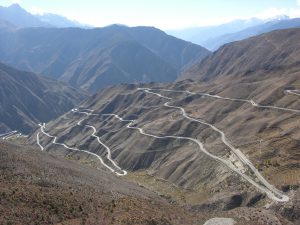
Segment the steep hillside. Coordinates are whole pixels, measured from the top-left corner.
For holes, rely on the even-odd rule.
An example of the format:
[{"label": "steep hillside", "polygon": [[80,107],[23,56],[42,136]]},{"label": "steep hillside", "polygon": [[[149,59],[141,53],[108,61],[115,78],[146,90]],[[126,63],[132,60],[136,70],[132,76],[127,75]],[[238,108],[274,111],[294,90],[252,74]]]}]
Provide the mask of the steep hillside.
[{"label": "steep hillside", "polygon": [[116,25],[103,28],[86,30],[77,28],[56,29],[44,28],[36,28],[16,30],[12,31],[4,30],[0,30],[0,59],[8,64],[16,66],[20,68],[40,73],[53,78],[65,81],[75,86],[94,92],[106,86],[125,82],[129,83],[142,82],[167,82],[174,81],[183,68],[196,61],[202,59],[208,55],[209,51],[199,46],[172,37],[157,29],[149,27],[138,27],[132,28]]},{"label": "steep hillside", "polygon": [[51,26],[50,24],[42,22],[40,19],[29,13],[18,5],[19,4],[12,4],[12,5],[8,7],[4,7],[0,6],[0,18],[1,20],[5,20],[13,24],[18,27],[40,27],[47,26],[47,27]]},{"label": "steep hillside", "polygon": [[[58,118],[40,126],[29,138],[29,143],[45,151],[93,165],[130,180],[138,182],[144,186],[165,196],[172,200],[188,206],[198,212],[218,212],[231,209],[239,210],[243,207],[247,206],[244,212],[249,216],[253,210],[258,213],[265,206],[274,213],[279,213],[296,225],[299,221],[299,181],[300,171],[299,165],[300,111],[299,97],[300,89],[299,70],[297,61],[299,32],[295,30],[278,31],[226,46],[204,61],[203,66],[193,67],[202,69],[205,73],[201,74],[195,73],[196,81],[184,80],[173,84],[121,85],[107,88],[89,98],[76,108]],[[284,224],[277,216],[273,224]],[[253,218],[254,222],[259,218],[255,212]],[[265,220],[253,224],[266,224]]]},{"label": "steep hillside", "polygon": [[115,225],[137,224],[142,225],[154,224],[161,225],[166,225],[195,224],[205,218],[203,215],[189,212],[178,206],[170,204],[154,193],[147,190],[137,185],[114,176],[108,172],[99,170],[64,159],[27,147],[21,147],[16,145],[0,142],[0,219],[2,224],[67,224],[72,225],[76,224]]},{"label": "steep hillside", "polygon": [[245,76],[261,76],[261,74],[274,74],[271,76],[280,76],[285,71],[297,71],[299,68],[299,63],[300,47],[299,43],[300,33],[300,29],[291,29],[289,30],[285,30],[275,31],[245,40],[226,45],[221,48],[212,55],[204,60],[200,63],[196,64],[186,71],[184,73],[181,79],[185,79],[189,78],[203,80],[211,80],[216,77],[220,77],[223,75],[233,75],[235,78]]},{"label": "steep hillside", "polygon": [[[133,85],[123,85],[104,90],[86,101],[78,108],[47,124],[44,124],[30,136],[30,143],[52,153],[86,161],[89,154],[96,154],[102,158],[102,162],[95,158],[95,162],[113,173],[124,175],[128,173],[125,178],[137,181],[149,188],[163,193],[173,199],[193,206],[193,208],[210,212],[248,206],[259,208],[272,201],[278,202],[270,207],[274,212],[279,212],[293,222],[299,220],[298,212],[299,200],[294,191],[289,191],[289,187],[297,189],[300,170],[298,166],[299,158],[298,150],[299,142],[300,113],[299,96],[283,91],[288,88],[300,89],[299,73],[288,77],[261,81],[245,80],[241,83],[218,83],[212,86],[195,82],[185,81],[173,85],[140,87]],[[87,155],[77,155],[82,152]],[[247,158],[251,161],[243,160]]]},{"label": "steep hillside", "polygon": [[0,63],[0,127],[1,133],[7,130],[16,130],[27,133],[37,126],[37,123],[50,120],[64,113],[80,102],[83,98],[88,96],[84,92],[77,90],[56,81],[41,77],[29,72],[20,71]]}]

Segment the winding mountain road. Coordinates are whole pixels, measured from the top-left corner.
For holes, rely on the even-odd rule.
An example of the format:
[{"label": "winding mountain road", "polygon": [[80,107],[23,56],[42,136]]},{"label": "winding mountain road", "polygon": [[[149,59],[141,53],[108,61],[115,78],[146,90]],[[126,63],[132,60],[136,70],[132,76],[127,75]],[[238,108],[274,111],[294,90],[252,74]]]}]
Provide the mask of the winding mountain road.
[{"label": "winding mountain road", "polygon": [[[96,128],[92,126],[88,125],[84,125],[80,124],[87,118],[81,120],[76,124],[80,126],[85,126],[93,130],[93,132],[91,136],[95,137],[100,144],[107,150],[107,159],[113,164],[116,169],[113,168],[105,163],[103,159],[98,155],[94,153],[90,152],[86,150],[81,150],[77,148],[67,146],[66,144],[57,142],[57,137],[52,135],[51,135],[45,131],[46,125],[45,123],[39,125],[42,133],[51,138],[53,138],[52,144],[60,145],[70,150],[79,152],[83,152],[91,155],[97,158],[101,163],[104,166],[112,172],[119,176],[123,176],[127,174],[127,171],[123,170],[112,160],[111,155],[111,151],[109,147],[103,143],[100,139],[101,138],[96,135]],[[95,115],[99,115],[91,113],[94,111],[90,110],[84,110],[89,112],[90,113],[78,111],[78,109],[72,109],[72,112],[84,114],[88,116]],[[43,152],[44,148],[40,143],[40,132],[38,132],[36,137],[37,141],[37,144],[41,149]],[[119,170],[120,172],[117,171]]]},{"label": "winding mountain road", "polygon": [[[119,176],[121,175],[123,176],[127,174],[127,171],[121,169],[111,157],[111,151],[109,147],[101,141],[100,137],[96,135],[97,131],[95,127],[90,125],[82,125],[92,129],[93,131],[93,132],[91,136],[95,137],[100,144],[106,149],[107,153],[107,158],[118,170],[122,171],[122,174],[118,174]],[[97,116],[100,114],[95,114],[94,115],[93,110],[86,110],[91,112],[90,113],[82,112],[78,111],[78,109],[72,109],[72,111],[76,113],[80,113],[84,114],[88,116]],[[86,118],[82,120],[81,120],[76,124],[80,126],[83,124],[81,124]]]},{"label": "winding mountain road", "polygon": [[[252,106],[260,108],[271,109],[286,111],[297,113],[300,113],[300,110],[274,106],[262,105],[261,105],[257,103],[252,99],[248,100],[249,99],[230,98],[226,97],[222,97],[218,95],[214,95],[206,93],[200,93],[188,91],[181,91],[169,89],[150,89],[153,91],[161,91],[177,93],[184,93],[190,95],[199,95],[213,98],[226,100],[233,101],[243,102],[250,103]],[[290,94],[292,94],[300,96],[300,92],[297,90],[286,90],[285,93]],[[143,90],[145,91],[149,88],[138,88],[138,90]],[[166,98],[168,97],[164,96],[162,97]]]},{"label": "winding mountain road", "polygon": [[[276,201],[281,202],[285,202],[289,200],[289,197],[285,195],[280,191],[270,184],[263,178],[259,172],[240,150],[235,148],[228,140],[225,135],[224,132],[219,129],[213,125],[203,120],[197,119],[191,117],[185,112],[184,108],[176,106],[170,105],[170,101],[164,103],[164,106],[180,110],[182,115],[189,120],[197,122],[208,126],[220,134],[222,142],[232,151],[243,164],[248,166],[256,176],[262,185],[259,184],[250,177],[242,172],[237,168],[229,161],[211,154],[207,151],[202,143],[196,139],[188,137],[166,136],[161,137],[161,136],[150,135],[145,133],[141,128],[136,128],[131,126],[132,120],[127,126],[128,128],[137,129],[143,134],[154,137],[159,138],[176,138],[189,140],[195,142],[199,146],[200,150],[212,158],[224,164],[232,170],[240,175],[249,182],[256,187],[267,194],[270,198]],[[146,92],[168,100],[172,100],[173,99],[152,91],[154,91],[158,89],[140,88],[138,90]],[[116,118],[120,119],[120,117],[115,115]]]},{"label": "winding mountain road", "polygon": [[[129,122],[126,126],[129,129],[138,130],[140,134],[159,139],[171,138],[172,139],[180,139],[193,142],[198,145],[199,149],[209,157],[221,163],[242,177],[259,190],[267,194],[268,197],[273,200],[279,202],[285,202],[289,200],[288,196],[284,194],[269,183],[265,179],[241,151],[233,146],[227,138],[224,132],[213,125],[201,119],[197,119],[192,117],[187,114],[184,108],[177,106],[171,105],[172,98],[163,95],[155,92],[156,91],[162,91],[178,93],[185,93],[189,95],[194,95],[198,94],[204,96],[220,99],[250,103],[253,107],[267,108],[295,112],[299,114],[300,110],[273,106],[265,106],[257,103],[252,100],[228,98],[204,93],[197,93],[189,91],[181,91],[165,89],[138,88],[137,90],[168,100],[164,105],[166,107],[180,110],[181,114],[187,119],[208,126],[219,134],[223,143],[225,144],[242,164],[242,165],[247,167],[252,171],[251,175],[245,174],[245,172],[236,166],[231,160],[216,156],[212,154],[205,148],[203,143],[194,138],[181,136],[168,135],[164,136],[160,136],[146,132],[141,128],[134,126],[133,124],[136,120],[126,120],[116,114],[101,114],[93,113],[94,111],[90,109],[72,109],[72,112],[83,114],[87,116],[111,116],[123,122]],[[70,147],[62,143],[57,143],[57,137],[51,135],[45,131],[45,124],[40,124],[41,132],[49,137],[54,139],[52,143],[55,144],[60,145],[70,150],[84,152],[98,158],[102,164],[112,172],[120,176],[124,176],[128,173],[124,170],[123,170],[115,163],[111,157],[111,149],[101,141],[100,137],[96,135],[96,127],[89,125],[82,125],[82,122],[87,118],[83,118],[76,124],[79,126],[84,126],[90,128],[93,132],[91,136],[95,137],[99,143],[101,145],[107,150],[107,158],[117,170],[123,171],[120,173],[106,164],[101,157],[94,153],[88,151]],[[42,151],[44,148],[40,143],[39,139],[40,131],[37,134],[37,143],[40,147]],[[289,94],[300,95],[297,91],[287,90],[286,93]]]}]

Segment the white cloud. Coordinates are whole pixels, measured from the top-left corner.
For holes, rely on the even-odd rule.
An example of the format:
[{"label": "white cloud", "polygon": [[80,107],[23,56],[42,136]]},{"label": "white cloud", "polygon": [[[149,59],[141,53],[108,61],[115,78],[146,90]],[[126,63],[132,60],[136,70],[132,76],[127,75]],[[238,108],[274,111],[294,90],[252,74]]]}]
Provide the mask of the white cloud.
[{"label": "white cloud", "polygon": [[300,18],[300,0],[296,0],[297,4],[297,6],[293,8],[270,8],[256,15],[257,18],[264,19],[268,19],[273,18],[279,16],[285,15],[290,17],[291,18]]},{"label": "white cloud", "polygon": [[269,9],[268,9],[256,15],[258,16],[255,17],[262,19],[269,19],[277,16],[284,15],[288,15],[289,17],[290,12],[288,11],[291,11],[285,8],[271,8]]}]

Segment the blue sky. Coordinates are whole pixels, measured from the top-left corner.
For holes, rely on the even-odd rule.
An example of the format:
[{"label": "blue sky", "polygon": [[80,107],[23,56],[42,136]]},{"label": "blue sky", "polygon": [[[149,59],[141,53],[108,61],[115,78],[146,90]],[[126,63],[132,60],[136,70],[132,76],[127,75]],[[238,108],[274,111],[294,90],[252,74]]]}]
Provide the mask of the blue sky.
[{"label": "blue sky", "polygon": [[258,17],[264,19],[278,15],[286,14],[292,17],[300,17],[300,0],[207,0],[0,0],[0,5],[7,6],[13,3],[18,3],[27,10],[33,13],[40,13],[49,12],[59,14],[86,24],[90,24],[94,26],[104,26],[116,23],[125,24],[131,26],[141,25],[154,26],[163,29],[177,29],[196,26],[201,26],[219,24],[240,18],[245,19],[253,17]]}]

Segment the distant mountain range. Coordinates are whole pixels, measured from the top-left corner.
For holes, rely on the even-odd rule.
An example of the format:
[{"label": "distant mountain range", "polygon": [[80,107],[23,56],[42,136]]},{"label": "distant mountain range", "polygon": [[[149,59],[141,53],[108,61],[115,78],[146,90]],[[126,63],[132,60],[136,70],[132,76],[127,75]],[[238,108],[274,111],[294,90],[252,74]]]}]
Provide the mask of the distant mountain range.
[{"label": "distant mountain range", "polygon": [[169,31],[168,33],[175,36],[183,39],[200,45],[212,51],[216,50],[223,45],[228,43],[245,39],[254,36],[269,32],[275,30],[281,29],[296,28],[300,27],[300,19],[291,19],[286,16],[280,16],[267,20],[262,20],[253,18],[249,20],[238,20],[228,23],[217,26],[205,27],[194,28],[177,31]]},{"label": "distant mountain range", "polygon": [[69,83],[73,86],[82,88],[91,92],[95,92],[104,87],[111,85],[122,83],[155,82],[170,82],[174,81],[183,69],[195,62],[204,58],[211,53],[204,48],[194,44],[172,37],[157,29],[152,27],[135,27],[131,28],[124,26],[114,25],[103,28],[93,29],[67,28],[37,28],[15,29],[0,29],[0,60],[17,68],[27,70]]},{"label": "distant mountain range", "polygon": [[4,7],[0,6],[0,21],[5,22],[12,24],[16,27],[22,28],[31,27],[58,27],[62,28],[67,27],[88,27],[75,21],[72,21],[62,16],[54,14],[46,13],[48,14],[38,15],[34,15],[30,13],[23,9],[20,5],[16,4],[12,4],[12,5],[8,7]]},{"label": "distant mountain range", "polygon": [[186,71],[180,79],[185,79],[189,78],[199,80],[211,80],[225,75],[238,77],[247,76],[253,74],[260,75],[260,76],[276,72],[282,73],[282,70],[295,70],[296,67],[299,67],[299,57],[300,53],[299,49],[300,29],[291,29],[287,30],[279,30],[264,34],[241,41],[228,44],[222,47],[212,55],[208,57],[199,63],[194,65]]},{"label": "distant mountain range", "polygon": [[0,132],[2,133],[8,130],[17,130],[21,132],[27,133],[37,126],[38,123],[48,121],[60,115],[69,110],[87,96],[84,92],[71,88],[64,84],[50,79],[33,74],[33,73],[17,70],[4,64],[0,63]]},{"label": "distant mountain range", "polygon": [[252,19],[246,20],[235,20],[231,22],[219,25],[213,26],[197,27],[189,28],[178,30],[173,30],[165,31],[169,34],[182,39],[190,41],[197,44],[202,45],[208,40],[230,33],[234,33],[253,26],[259,25],[264,23],[264,21],[259,19],[253,18]]},{"label": "distant mountain range", "polygon": [[[70,28],[73,23],[57,15],[32,16],[17,5],[0,9],[0,41],[0,220],[5,224],[106,224],[116,225],[129,224],[153,225],[212,224],[232,218],[232,224],[274,224],[282,225],[299,224],[300,194],[299,184],[300,108],[300,28],[284,29],[298,25],[298,19],[283,18],[267,22],[254,19],[249,21],[238,21],[203,31],[202,38],[216,38],[213,47],[227,43],[213,53],[198,45],[173,37],[158,29],[151,27],[129,27],[117,25],[94,29]],[[5,139],[14,129],[29,136],[11,136]],[[230,43],[238,38],[247,39]]]}]

